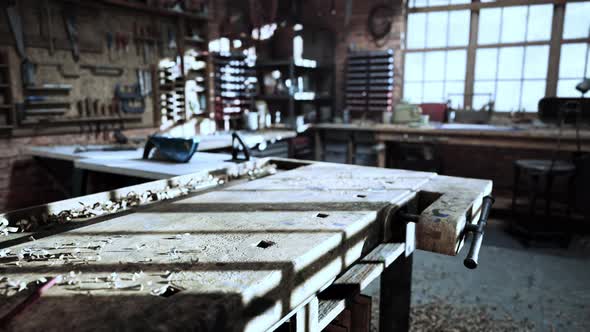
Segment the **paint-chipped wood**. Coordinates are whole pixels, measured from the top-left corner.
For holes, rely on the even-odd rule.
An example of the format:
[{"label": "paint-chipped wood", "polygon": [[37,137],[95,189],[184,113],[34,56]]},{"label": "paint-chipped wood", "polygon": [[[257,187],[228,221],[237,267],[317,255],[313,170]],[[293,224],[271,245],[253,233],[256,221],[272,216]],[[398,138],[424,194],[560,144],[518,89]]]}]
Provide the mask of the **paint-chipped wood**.
[{"label": "paint-chipped wood", "polygon": [[483,197],[490,194],[492,190],[492,181],[450,177],[444,176],[438,176],[426,184],[423,188],[424,191],[443,193],[438,199],[421,213],[419,221],[416,225],[416,235],[417,248],[449,255],[456,255],[464,243],[463,233],[466,223],[477,223]]},{"label": "paint-chipped wood", "polygon": [[[344,165],[317,163],[256,180],[218,189],[183,199],[153,205],[127,214],[108,216],[98,222],[23,243],[2,247],[8,251],[0,260],[1,315],[14,306],[44,278],[60,275],[64,278],[9,326],[8,330],[121,329],[179,329],[190,325],[201,331],[263,331],[292,314],[383,241],[386,224],[393,219],[391,212],[415,198],[423,187],[443,193],[456,189],[452,178],[446,179],[435,174]],[[384,185],[372,190],[372,184],[403,179],[400,186]],[[475,202],[485,188],[478,188],[463,195],[466,200],[470,192]],[[449,224],[461,225],[449,214]],[[445,244],[455,248],[456,242]]]},{"label": "paint-chipped wood", "polygon": [[319,301],[319,327],[320,331],[330,324],[346,307],[346,299],[323,299]]},{"label": "paint-chipped wood", "polygon": [[404,243],[383,243],[378,246],[372,251],[367,255],[361,259],[361,263],[376,263],[381,262],[384,266],[386,268],[402,254],[404,253],[405,245]]}]

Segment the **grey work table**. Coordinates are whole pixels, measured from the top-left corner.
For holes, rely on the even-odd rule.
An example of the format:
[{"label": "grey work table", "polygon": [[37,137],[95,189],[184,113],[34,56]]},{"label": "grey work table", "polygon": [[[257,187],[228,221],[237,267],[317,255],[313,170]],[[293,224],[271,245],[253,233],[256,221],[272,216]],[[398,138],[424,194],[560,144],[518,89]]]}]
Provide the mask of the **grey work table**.
[{"label": "grey work table", "polygon": [[[143,146],[135,150],[109,151],[95,151],[104,148],[110,148],[114,145],[92,145],[84,146],[83,148],[91,149],[94,151],[82,152],[75,152],[82,146],[76,145],[64,145],[62,146],[37,146],[29,147],[28,152],[35,157],[66,161],[72,161],[80,159],[136,159],[142,157],[143,150]],[[239,132],[245,144],[252,148],[261,143],[278,141],[293,138],[297,135],[295,131],[279,130],[271,130],[273,131],[251,132]],[[198,147],[198,151],[205,152],[230,148],[232,144],[231,134],[224,133],[199,137],[201,140]]]},{"label": "grey work table", "polygon": [[232,156],[228,154],[214,153],[196,152],[188,163],[176,163],[164,161],[142,159],[141,156],[130,159],[107,158],[99,159],[87,158],[74,161],[74,167],[79,170],[100,172],[104,173],[128,176],[154,180],[164,179],[177,176],[194,173],[203,170],[212,170],[224,168],[234,162],[228,162]]},{"label": "grey work table", "polygon": [[[162,161],[142,160],[143,147],[112,151],[113,145],[92,145],[84,146],[74,145],[52,146],[37,146],[29,147],[29,154],[44,161],[67,163],[72,167],[71,195],[75,197],[85,194],[88,171],[119,175],[150,180],[162,179],[207,170],[214,170],[229,165],[225,161],[231,159],[231,155],[208,153],[203,151],[217,151],[230,148],[232,144],[232,135],[226,132],[200,137],[198,151],[188,163],[173,163]],[[251,132],[243,131],[239,133],[245,144],[250,148],[269,143],[293,138],[297,135],[295,131],[281,130],[266,130],[268,131]],[[80,152],[81,148],[90,151]]]}]

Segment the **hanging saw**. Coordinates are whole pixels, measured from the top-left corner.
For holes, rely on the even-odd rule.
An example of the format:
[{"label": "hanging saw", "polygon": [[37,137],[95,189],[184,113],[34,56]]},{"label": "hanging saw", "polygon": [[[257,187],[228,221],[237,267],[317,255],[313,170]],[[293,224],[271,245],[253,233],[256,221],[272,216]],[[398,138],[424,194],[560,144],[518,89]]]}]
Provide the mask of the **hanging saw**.
[{"label": "hanging saw", "polygon": [[71,8],[65,9],[64,7],[63,13],[64,23],[68,37],[72,50],[72,55],[75,62],[79,61],[80,54],[78,40],[78,34],[76,14],[76,8]]}]

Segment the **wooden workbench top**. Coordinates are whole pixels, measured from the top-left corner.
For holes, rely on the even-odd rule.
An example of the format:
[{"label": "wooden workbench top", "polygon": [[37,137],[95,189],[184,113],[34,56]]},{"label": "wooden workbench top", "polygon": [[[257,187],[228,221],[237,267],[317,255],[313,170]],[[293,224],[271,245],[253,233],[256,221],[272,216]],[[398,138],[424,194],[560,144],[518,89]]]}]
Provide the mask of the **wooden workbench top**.
[{"label": "wooden workbench top", "polygon": [[270,176],[169,202],[157,203],[142,209],[103,218],[98,222],[83,223],[53,235],[15,245],[0,242],[0,250],[5,250],[0,262],[0,317],[37,288],[36,281],[61,276],[61,281],[9,325],[8,330],[117,330],[126,329],[157,330],[190,329],[201,331],[264,331],[330,283],[358,259],[388,237],[393,212],[425,190],[441,193],[440,199],[425,210],[421,222],[429,239],[418,237],[418,247],[427,246],[453,233],[451,243],[446,249],[455,254],[457,234],[466,222],[473,222],[482,196],[491,192],[491,181],[450,178],[428,173],[323,163],[315,163]]},{"label": "wooden workbench top", "polygon": [[[366,131],[377,132],[385,134],[392,133],[401,133],[427,135],[471,136],[496,137],[513,137],[537,139],[556,139],[558,133],[558,129],[553,127],[549,128],[527,127],[522,126],[516,127],[486,125],[468,124],[451,124],[431,125],[420,127],[412,127],[407,125],[397,124],[380,124],[368,125],[350,124],[323,123],[314,125],[313,128],[325,130],[325,129],[355,131]],[[562,137],[565,139],[575,139],[575,130],[569,127],[563,130]],[[590,130],[582,129],[580,132],[580,138],[584,140],[590,140]]]},{"label": "wooden workbench top", "polygon": [[[557,150],[559,132],[557,128],[515,127],[468,124],[452,124],[432,125],[420,127],[411,127],[407,125],[383,124],[366,125],[322,123],[313,126],[316,130],[327,131],[362,132],[371,132],[377,142],[431,142],[452,145],[464,145],[501,148],[540,150],[552,151]],[[575,129],[568,128],[562,129],[560,150],[573,152],[578,150]],[[585,151],[590,151],[590,130],[584,129],[580,131],[580,150]]]}]

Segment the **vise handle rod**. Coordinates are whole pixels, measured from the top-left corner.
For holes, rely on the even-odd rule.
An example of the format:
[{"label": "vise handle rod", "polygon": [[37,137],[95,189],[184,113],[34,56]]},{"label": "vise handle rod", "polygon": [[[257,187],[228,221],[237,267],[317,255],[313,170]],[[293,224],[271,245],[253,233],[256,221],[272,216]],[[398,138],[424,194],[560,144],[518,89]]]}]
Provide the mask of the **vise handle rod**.
[{"label": "vise handle rod", "polygon": [[465,267],[471,269],[475,269],[478,265],[478,259],[483,239],[484,231],[492,206],[495,201],[493,197],[488,195],[483,198],[480,218],[477,224],[467,224],[465,228],[466,237],[468,233],[474,234],[473,235],[470,248],[466,258],[465,257],[464,263]]}]

